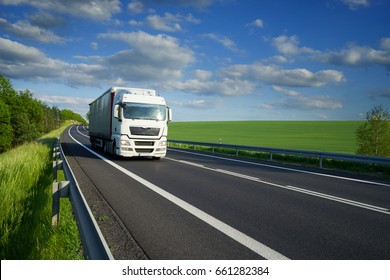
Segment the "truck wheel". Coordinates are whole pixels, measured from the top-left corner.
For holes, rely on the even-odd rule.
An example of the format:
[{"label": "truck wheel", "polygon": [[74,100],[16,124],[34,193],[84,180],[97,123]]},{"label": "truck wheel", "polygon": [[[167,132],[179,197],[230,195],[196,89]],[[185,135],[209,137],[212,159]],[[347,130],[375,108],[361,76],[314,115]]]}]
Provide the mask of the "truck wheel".
[{"label": "truck wheel", "polygon": [[92,147],[94,149],[96,149],[96,141],[94,137],[90,137],[91,148]]},{"label": "truck wheel", "polygon": [[112,152],[110,152],[114,155],[116,155],[116,143],[114,140],[112,147]]},{"label": "truck wheel", "polygon": [[108,153],[108,147],[107,149],[108,142],[107,144],[106,140],[103,140],[103,151],[104,153]]}]

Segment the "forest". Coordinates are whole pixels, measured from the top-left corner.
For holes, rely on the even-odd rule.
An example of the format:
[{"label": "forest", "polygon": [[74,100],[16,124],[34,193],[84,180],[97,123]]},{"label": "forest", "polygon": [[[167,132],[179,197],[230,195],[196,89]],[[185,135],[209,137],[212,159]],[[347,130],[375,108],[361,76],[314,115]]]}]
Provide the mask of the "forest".
[{"label": "forest", "polygon": [[60,126],[65,120],[73,120],[82,123],[86,123],[85,119],[79,114],[67,109],[60,110],[57,106],[49,107],[43,102],[33,97],[33,93],[27,89],[22,91],[16,91],[13,87],[11,81],[7,78],[0,75],[0,153],[4,152],[12,148],[37,139],[41,136]]}]

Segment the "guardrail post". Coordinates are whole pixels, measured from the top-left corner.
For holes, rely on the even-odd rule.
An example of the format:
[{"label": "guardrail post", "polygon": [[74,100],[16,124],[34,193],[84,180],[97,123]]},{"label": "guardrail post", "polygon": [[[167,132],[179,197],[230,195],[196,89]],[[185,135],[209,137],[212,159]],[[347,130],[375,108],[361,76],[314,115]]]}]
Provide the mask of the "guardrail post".
[{"label": "guardrail post", "polygon": [[62,160],[56,159],[57,160],[53,161],[53,181],[57,181],[57,172],[58,170],[62,170],[63,168],[63,164]]},{"label": "guardrail post", "polygon": [[53,182],[52,193],[52,226],[56,226],[59,222],[60,198],[69,196],[69,181],[62,181],[60,182]]},{"label": "guardrail post", "polygon": [[323,157],[320,157],[320,167],[322,170],[323,166]]},{"label": "guardrail post", "polygon": [[274,153],[270,152],[270,161],[273,161],[273,154]]},{"label": "guardrail post", "polygon": [[57,178],[58,178],[57,174],[58,170],[63,170],[63,162],[60,158],[60,149],[59,144],[60,146],[59,138],[57,138],[54,145],[53,154],[53,173],[52,196],[52,226],[56,226],[58,224],[59,220],[60,198],[63,197],[68,197],[69,193],[69,181],[65,181],[57,182]]},{"label": "guardrail post", "polygon": [[58,147],[54,147],[53,152],[53,160],[55,160],[59,159],[60,154],[59,149]]}]

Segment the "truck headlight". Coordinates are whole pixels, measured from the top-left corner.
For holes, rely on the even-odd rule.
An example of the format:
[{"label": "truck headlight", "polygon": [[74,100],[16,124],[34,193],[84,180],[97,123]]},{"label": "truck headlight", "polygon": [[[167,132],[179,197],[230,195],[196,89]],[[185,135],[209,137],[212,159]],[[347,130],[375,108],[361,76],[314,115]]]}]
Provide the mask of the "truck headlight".
[{"label": "truck headlight", "polygon": [[131,146],[131,144],[129,140],[121,140],[121,145],[124,146]]},{"label": "truck headlight", "polygon": [[162,141],[160,142],[159,142],[158,146],[159,146],[162,147],[160,146],[166,147],[167,143],[166,141]]}]

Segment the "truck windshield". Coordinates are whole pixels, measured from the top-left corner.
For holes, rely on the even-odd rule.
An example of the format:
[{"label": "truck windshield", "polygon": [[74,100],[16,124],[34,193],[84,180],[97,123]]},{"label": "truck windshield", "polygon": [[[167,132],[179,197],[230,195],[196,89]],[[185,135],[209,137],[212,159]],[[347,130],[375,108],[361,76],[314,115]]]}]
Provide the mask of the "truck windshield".
[{"label": "truck windshield", "polygon": [[134,103],[126,102],[124,105],[123,110],[123,114],[125,118],[130,119],[136,119],[155,120],[159,121],[167,119],[166,118],[166,108],[164,105],[150,104]]}]

